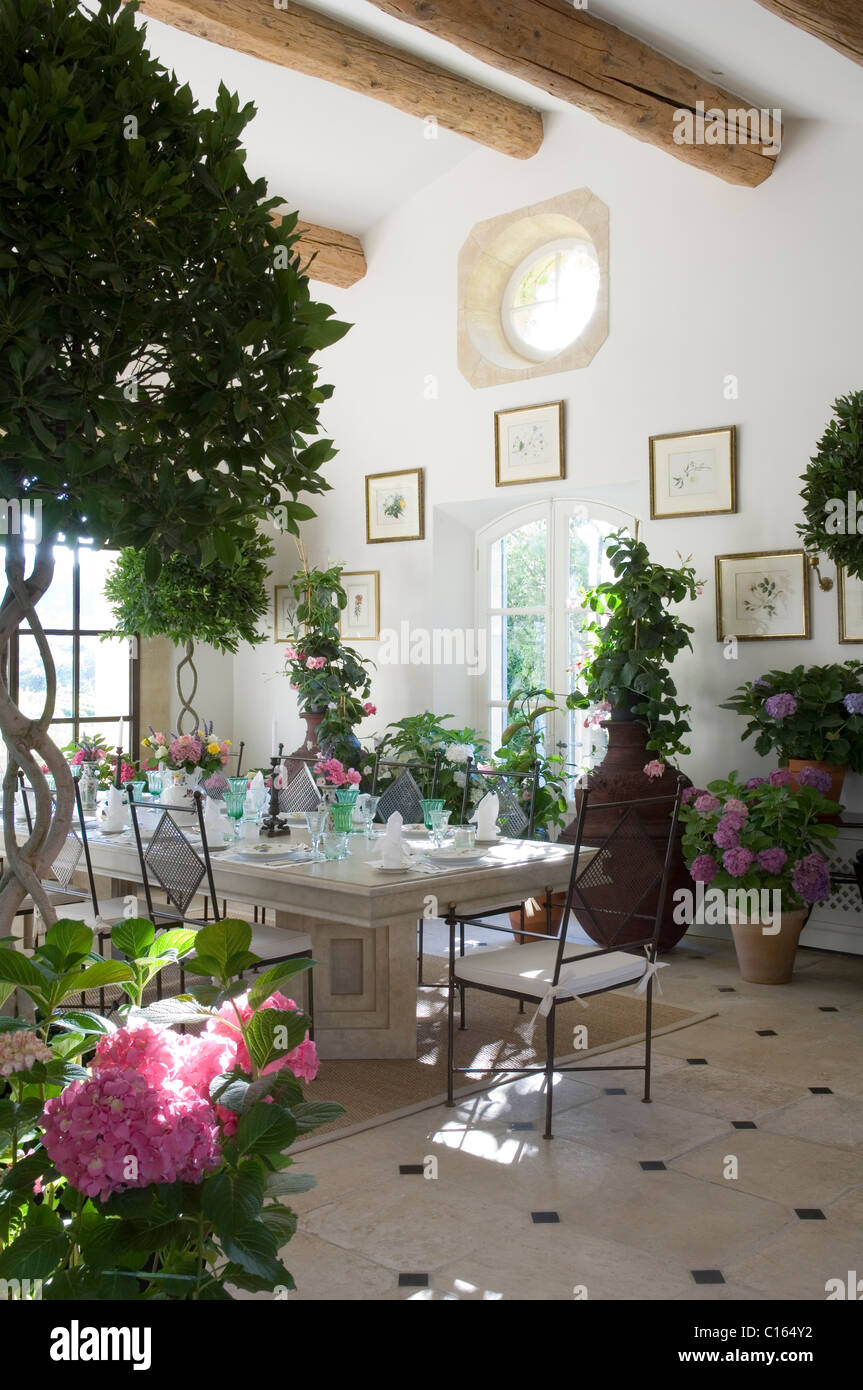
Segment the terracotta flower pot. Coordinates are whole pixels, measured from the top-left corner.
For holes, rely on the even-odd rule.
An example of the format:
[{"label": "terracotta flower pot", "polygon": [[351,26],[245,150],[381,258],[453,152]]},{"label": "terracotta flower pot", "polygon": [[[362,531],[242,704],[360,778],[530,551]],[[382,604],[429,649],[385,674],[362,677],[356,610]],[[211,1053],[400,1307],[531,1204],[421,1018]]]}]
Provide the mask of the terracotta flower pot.
[{"label": "terracotta flower pot", "polygon": [[847,767],[846,765],[833,765],[810,759],[789,759],[787,763],[788,770],[792,773],[792,785],[796,790],[798,786],[797,775],[803,767],[811,767],[823,772],[829,776],[831,781],[831,788],[826,794],[827,798],[834,801],[840,801]]},{"label": "terracotta flower pot", "polygon": [[[566,897],[565,891],[551,894],[552,905],[551,914],[551,931],[547,933],[547,922],[544,898],[528,898],[524,905],[524,923],[518,911],[509,912],[510,922],[514,930],[523,927],[525,932],[547,934],[556,937],[559,933]],[[516,930],[515,941],[519,944],[529,944],[535,939]]]},{"label": "terracotta flower pot", "polygon": [[729,908],[728,917],[732,932],[741,976],[745,982],[761,984],[786,984],[791,982],[794,962],[799,938],[808,914],[806,909],[780,913],[779,930],[775,932],[776,922],[768,925],[767,934],[760,922],[748,920]]}]

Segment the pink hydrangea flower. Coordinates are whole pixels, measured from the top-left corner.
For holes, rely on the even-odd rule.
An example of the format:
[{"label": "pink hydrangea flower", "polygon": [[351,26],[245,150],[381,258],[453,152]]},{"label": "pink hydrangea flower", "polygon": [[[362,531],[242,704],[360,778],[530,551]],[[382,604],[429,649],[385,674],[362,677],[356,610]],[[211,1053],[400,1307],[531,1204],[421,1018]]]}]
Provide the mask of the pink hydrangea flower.
[{"label": "pink hydrangea flower", "polygon": [[726,850],[722,858],[723,868],[733,877],[743,877],[748,871],[755,859],[754,852],[743,847],[734,847]]},{"label": "pink hydrangea flower", "polygon": [[737,798],[728,798],[724,804],[724,813],[745,819],[749,814],[749,809],[743,801]]},{"label": "pink hydrangea flower", "polygon": [[196,763],[200,761],[203,750],[201,742],[192,735],[181,735],[170,742],[169,749],[171,758],[175,763],[186,762]]},{"label": "pink hydrangea flower", "polygon": [[696,810],[705,813],[710,813],[720,809],[720,804],[719,799],[709,793],[705,793],[696,798],[694,805]]},{"label": "pink hydrangea flower", "polygon": [[21,1071],[28,1071],[38,1062],[48,1063],[54,1059],[54,1052],[31,1030],[12,1030],[0,1033],[0,1076],[9,1076]]},{"label": "pink hydrangea flower", "polygon": [[[214,1036],[230,1041],[233,1053],[229,1066],[236,1066],[245,1071],[251,1071],[251,1060],[237,1023],[237,1010],[244,1023],[253,1015],[248,1003],[248,993],[222,1005],[217,1018],[211,1018],[207,1023],[205,1036]],[[296,1049],[282,1057],[277,1058],[263,1069],[266,1074],[286,1068],[308,1081],[314,1080],[318,1067],[318,1059],[315,1044],[307,1038]],[[260,1008],[297,1012],[299,1006],[293,1001],[276,990]],[[295,1071],[295,1064],[301,1068],[302,1072]]]},{"label": "pink hydrangea flower", "polygon": [[785,768],[773,770],[769,775],[768,782],[775,787],[781,787],[788,786],[792,780],[792,775],[789,769]]},{"label": "pink hydrangea flower", "polygon": [[348,769],[346,776],[348,783],[355,786],[361,782],[361,774],[355,769]]},{"label": "pink hydrangea flower", "polygon": [[664,773],[666,764],[654,758],[646,764],[643,769],[644,774],[649,778],[653,779],[662,777]]},{"label": "pink hydrangea flower", "polygon": [[709,883],[715,878],[719,871],[718,866],[713,856],[705,853],[696,857],[690,866],[690,874],[694,881],[699,882]]}]

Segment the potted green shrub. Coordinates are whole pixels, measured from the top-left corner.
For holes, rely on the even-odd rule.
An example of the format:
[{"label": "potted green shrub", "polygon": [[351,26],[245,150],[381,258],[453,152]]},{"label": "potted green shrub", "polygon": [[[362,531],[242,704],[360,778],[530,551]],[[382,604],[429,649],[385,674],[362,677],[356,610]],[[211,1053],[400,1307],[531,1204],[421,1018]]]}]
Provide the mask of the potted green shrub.
[{"label": "potted green shrub", "polygon": [[307,726],[306,739],[292,757],[303,757],[319,750],[346,765],[355,764],[362,751],[353,729],[364,719],[376,713],[376,706],[368,699],[371,687],[370,662],[340,640],[339,618],[347,604],[347,595],[340,581],[344,565],[333,565],[326,569],[310,567],[301,547],[303,563],[290,582],[295,604],[292,634],[285,652],[284,670],[298,696],[300,712]]},{"label": "potted green shrub", "polygon": [[[260,644],[269,638],[258,626],[267,614],[268,600],[269,561],[275,549],[268,539],[253,529],[247,539],[240,541],[230,564],[216,559],[204,567],[193,557],[178,552],[166,558],[155,582],[148,581],[145,572],[146,557],[141,551],[125,547],[105,580],[104,591],[114,614],[117,636],[166,637],[177,647],[184,647],[184,657],[176,673],[177,692],[182,706],[176,722],[177,732],[182,734],[185,716],[190,716],[192,732],[202,723],[192,704],[198,684],[193,658],[195,641],[204,642],[223,652],[237,653],[240,643]],[[191,691],[184,694],[181,675],[186,667],[192,675]]]},{"label": "potted green shrub", "polygon": [[863,662],[852,660],[820,666],[798,666],[789,671],[772,670],[756,680],[744,682],[719,708],[733,710],[748,720],[741,738],[753,738],[756,751],[762,755],[775,754],[780,764],[787,765],[795,779],[802,765],[816,765],[829,776],[831,800],[840,799],[846,767],[857,773],[863,771]]},{"label": "potted green shrub", "polygon": [[[443,800],[454,825],[461,815],[468,759],[481,764],[488,753],[488,740],[474,728],[448,728],[445,722],[453,718],[451,714],[439,715],[427,711],[390,723],[378,749],[382,761],[431,767],[438,758],[438,773],[434,794]],[[423,774],[415,774],[423,796],[431,797],[433,773],[427,772]],[[398,773],[398,768],[380,768],[379,786],[383,789]],[[483,792],[478,784],[471,788],[472,805]]]},{"label": "potted green shrub", "polygon": [[805,520],[796,527],[807,549],[814,552],[824,552],[830,559],[856,577],[863,578],[863,537],[858,530],[857,506],[852,516],[847,514],[849,494],[863,502],[863,389],[839,398],[834,402],[834,418],[830,421],[802,478],[804,486],[801,491]]},{"label": "potted green shrub", "polygon": [[[0,727],[8,752],[3,792],[6,836],[14,837],[13,797],[19,768],[35,788],[38,811],[33,833],[20,848],[9,837],[0,889],[0,935],[4,934],[28,891],[48,923],[55,915],[41,885],[40,872],[57,858],[73,819],[73,777],[49,734],[56,697],[56,671],[36,606],[53,581],[55,545],[86,539],[95,546],[143,550],[148,582],[177,551],[202,564],[232,562],[251,521],[279,518],[293,535],[312,509],[297,496],[327,490],[319,469],[336,451],[319,432],[319,410],[333,389],[320,383],[316,354],[348,331],[327,306],[312,301],[297,251],[296,217],[274,224],[270,213],[284,202],[246,172],[241,137],[255,111],[221,86],[214,110],[198,108],[191,91],[149,54],[133,6],[110,0],[84,7],[75,0],[5,0],[0,9],[0,304],[0,496],[41,507],[41,532],[30,554],[20,533],[5,537],[6,590],[0,609],[0,672],[19,625],[28,623],[45,668],[45,705],[35,718],[20,710],[0,677]],[[49,774],[56,784],[56,814],[50,815]]]},{"label": "potted green shrub", "polygon": [[836,826],[823,821],[839,809],[835,802],[824,799],[830,780],[822,770],[812,767],[801,769],[796,786],[788,769],[775,770],[768,778],[754,777],[743,783],[736,771],[726,779],[710,782],[706,789],[687,788],[681,812],[684,857],[693,882],[734,896],[727,909],[742,978],[752,983],[777,984],[790,982],[798,939],[812,904],[830,897],[830,874],[822,851],[838,833]]}]

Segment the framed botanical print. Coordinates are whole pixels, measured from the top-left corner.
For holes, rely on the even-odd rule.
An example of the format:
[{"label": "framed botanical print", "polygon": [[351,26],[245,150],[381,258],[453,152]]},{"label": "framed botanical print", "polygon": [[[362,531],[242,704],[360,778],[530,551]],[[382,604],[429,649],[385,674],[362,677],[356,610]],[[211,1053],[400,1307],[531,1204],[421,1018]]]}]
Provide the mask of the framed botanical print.
[{"label": "framed botanical print", "polygon": [[424,525],[423,469],[412,469],[366,476],[366,538],[368,543],[375,543],[424,539]]},{"label": "framed botanical print", "polygon": [[563,401],[559,401],[535,406],[495,411],[495,482],[497,487],[563,479],[565,472]]},{"label": "framed botanical print", "polygon": [[854,576],[850,576],[843,567],[837,567],[838,626],[838,639],[841,644],[863,643],[863,580]]},{"label": "framed botanical print", "polygon": [[716,575],[717,641],[733,637],[740,641],[756,640],[809,639],[810,632],[809,565],[803,549],[735,554],[715,556]]},{"label": "framed botanical print", "polygon": [[277,642],[289,640],[292,634],[295,600],[292,587],[288,585],[276,585],[274,589],[274,636],[273,640]]},{"label": "framed botanical print", "polygon": [[340,616],[340,634],[345,641],[350,642],[378,640],[379,636],[379,571],[362,572],[342,572],[341,582],[347,596],[347,604]]},{"label": "framed botanical print", "polygon": [[730,426],[696,432],[651,436],[650,441],[650,514],[651,520],[736,512],[736,427]]}]

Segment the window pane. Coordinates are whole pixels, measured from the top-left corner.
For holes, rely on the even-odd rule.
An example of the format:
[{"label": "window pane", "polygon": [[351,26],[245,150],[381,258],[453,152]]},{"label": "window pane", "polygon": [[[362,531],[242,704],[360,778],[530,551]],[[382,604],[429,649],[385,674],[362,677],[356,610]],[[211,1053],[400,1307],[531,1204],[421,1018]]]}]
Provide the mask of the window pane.
[{"label": "window pane", "polygon": [[490,699],[495,700],[507,700],[516,688],[545,683],[546,659],[545,615],[509,615],[492,617],[490,623],[490,660],[491,682]]},{"label": "window pane", "polygon": [[508,533],[491,547],[491,592],[490,607],[495,608],[532,607],[545,605],[546,596],[547,522],[543,519],[539,519]]},{"label": "window pane", "polygon": [[81,547],[79,551],[80,581],[80,624],[82,629],[112,630],[117,625],[103,591],[105,578],[117,556],[117,551],[97,550]]},{"label": "window pane", "polygon": [[[73,591],[72,578],[73,552],[63,545],[56,545],[54,549],[55,569],[51,585],[36,605],[37,613],[44,628],[70,630],[73,626]],[[28,544],[25,548],[25,564],[29,574],[35,555],[35,548]],[[28,624],[22,624],[22,628],[26,628]],[[5,558],[5,552],[0,562]]]},{"label": "window pane", "polygon": [[[45,676],[43,664],[34,637],[23,631],[19,639],[19,706],[28,717],[35,717],[42,713],[45,689]],[[49,642],[56,669],[57,691],[55,706],[55,715],[62,718],[73,715],[73,643],[71,637],[50,637]]]},{"label": "window pane", "polygon": [[126,639],[109,639],[104,641],[97,637],[81,637],[80,642],[80,715],[82,719],[102,715],[115,724],[120,715],[129,716],[129,666],[128,643]]}]

